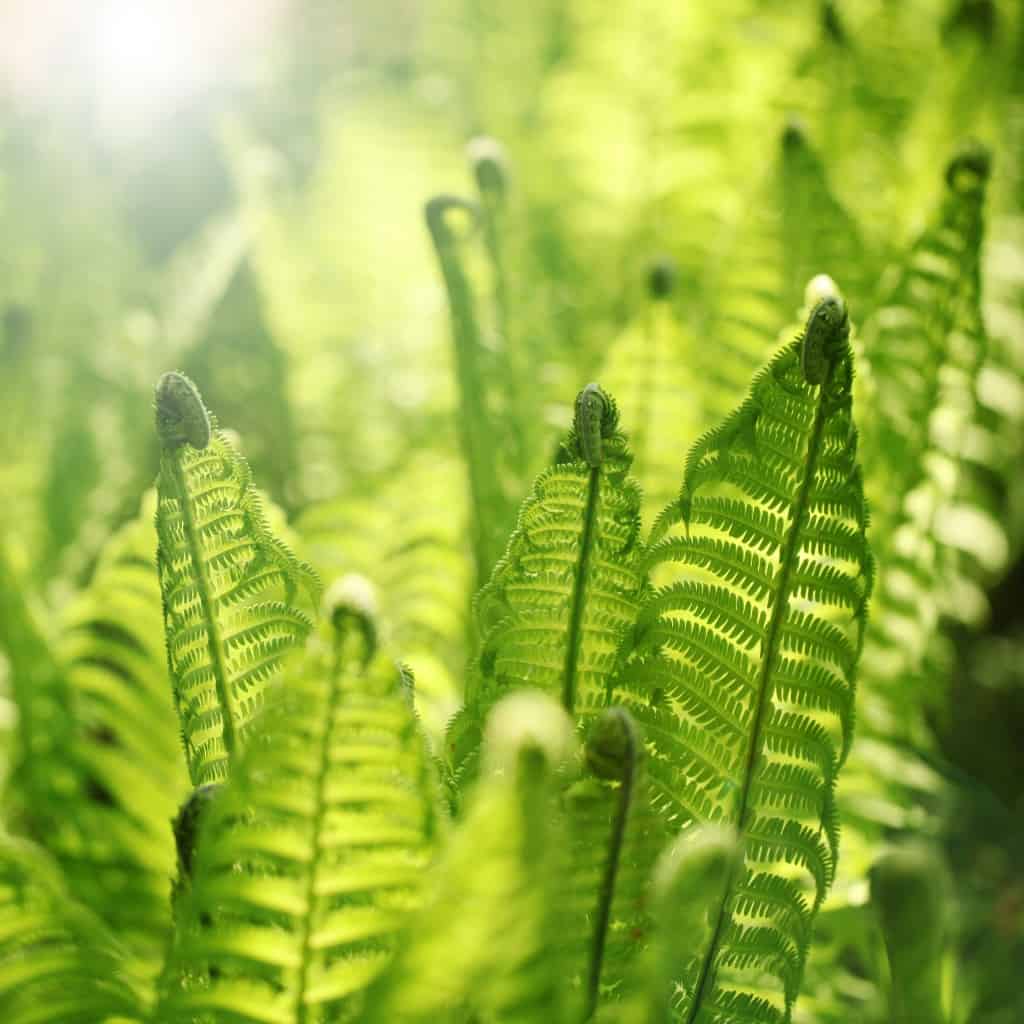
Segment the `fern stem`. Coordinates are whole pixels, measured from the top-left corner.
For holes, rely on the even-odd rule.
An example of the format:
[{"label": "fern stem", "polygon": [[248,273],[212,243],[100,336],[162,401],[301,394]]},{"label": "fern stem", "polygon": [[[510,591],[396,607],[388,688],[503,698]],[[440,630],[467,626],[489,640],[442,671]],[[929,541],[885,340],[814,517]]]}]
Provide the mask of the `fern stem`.
[{"label": "fern stem", "polygon": [[450,196],[437,196],[427,202],[425,214],[428,228],[437,256],[449,303],[454,359],[460,406],[458,432],[467,467],[475,524],[474,550],[478,583],[485,582],[500,553],[497,547],[496,528],[504,515],[504,501],[494,467],[492,428],[486,404],[484,374],[479,360],[481,341],[472,288],[461,262],[456,237],[445,221],[450,210],[460,210],[476,219],[480,216],[476,205]]},{"label": "fern stem", "polygon": [[[801,523],[804,518],[818,460],[826,418],[826,397],[830,392],[835,363],[830,361],[825,378],[821,381],[803,474],[788,534],[780,561],[775,601],[765,640],[764,650],[757,690],[758,699],[751,742],[747,754],[737,817],[740,844],[744,843],[750,810],[749,801],[754,770],[763,742],[763,733],[770,696],[770,677],[777,654],[783,620],[787,609],[790,577],[796,562]],[[741,856],[737,857],[730,868],[714,927],[702,964],[686,1024],[693,1024],[700,1009],[705,990],[711,978],[711,968],[727,917],[729,898],[738,874],[745,866],[744,849],[741,845]]]},{"label": "fern stem", "polygon": [[587,583],[600,495],[600,466],[590,469],[582,536],[575,574],[573,594],[570,616],[562,694],[562,705],[569,714],[573,714],[576,689],[578,662],[582,639],[581,634],[583,616],[585,608]]},{"label": "fern stem", "polygon": [[586,999],[582,1021],[590,1021],[597,1009],[603,960],[616,882],[633,795],[638,759],[638,746],[636,730],[629,715],[617,708],[609,712],[621,729],[617,730],[624,745],[616,761],[621,774],[617,805],[611,831],[608,855],[602,879],[591,949]]},{"label": "fern stem", "polygon": [[181,449],[164,452],[171,463],[190,555],[196,576],[196,588],[206,626],[207,647],[222,719],[222,738],[229,767],[238,748],[235,726],[236,715],[242,717],[229,686],[222,641],[215,611],[212,589],[203,554],[201,541],[196,526],[180,454]]}]

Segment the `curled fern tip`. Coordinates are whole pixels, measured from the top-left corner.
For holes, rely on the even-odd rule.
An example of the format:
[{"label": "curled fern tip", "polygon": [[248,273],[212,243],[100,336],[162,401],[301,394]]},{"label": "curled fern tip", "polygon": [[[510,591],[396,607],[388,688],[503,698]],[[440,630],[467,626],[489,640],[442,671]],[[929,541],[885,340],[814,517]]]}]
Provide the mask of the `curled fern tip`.
[{"label": "curled fern tip", "polygon": [[841,351],[849,336],[849,322],[845,304],[838,294],[828,294],[817,302],[809,314],[801,351],[803,374],[808,383],[815,386],[823,383],[827,377],[829,369]]},{"label": "curled fern tip", "polygon": [[508,185],[508,164],[504,149],[498,141],[489,136],[479,136],[470,140],[467,146],[467,152],[476,181],[481,193],[490,194],[500,200],[504,198]]},{"label": "curled fern tip", "polygon": [[670,296],[675,287],[678,275],[677,266],[674,260],[668,256],[662,256],[652,262],[648,272],[648,289],[652,298],[656,300],[664,300]]},{"label": "curled fern tip", "polygon": [[991,154],[988,148],[979,142],[972,140],[964,145],[949,163],[946,172],[946,182],[954,191],[964,194],[981,191],[988,179],[991,169]]},{"label": "curled fern tip", "polygon": [[196,449],[203,449],[208,445],[211,435],[211,427],[209,415],[194,383],[182,373],[171,371],[162,375],[157,384],[155,391],[156,424],[159,437],[164,446],[173,449],[187,443]]},{"label": "curled fern tip", "polygon": [[589,383],[578,395],[575,402],[574,426],[581,456],[591,469],[599,467],[603,460],[602,438],[611,434],[614,430],[617,423],[617,411],[613,400],[603,392],[597,383]]}]

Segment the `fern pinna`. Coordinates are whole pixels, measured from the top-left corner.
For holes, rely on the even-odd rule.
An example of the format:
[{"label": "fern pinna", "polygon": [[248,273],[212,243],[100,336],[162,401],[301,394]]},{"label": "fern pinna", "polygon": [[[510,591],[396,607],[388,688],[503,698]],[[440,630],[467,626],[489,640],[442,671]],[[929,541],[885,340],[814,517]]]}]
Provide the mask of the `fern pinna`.
[{"label": "fern pinna", "polygon": [[214,425],[194,385],[181,374],[170,372],[158,381],[156,396],[157,429],[162,446],[157,504],[158,564],[163,601],[168,660],[190,774],[195,786],[224,779],[229,759],[239,751],[246,728],[259,708],[263,689],[285,653],[307,635],[311,622],[294,604],[298,585],[315,596],[319,585],[312,569],[297,560],[285,544],[272,535],[246,463]]},{"label": "fern pinna", "polygon": [[744,857],[730,874],[707,941],[693,956],[680,980],[677,1019],[690,1022],[788,1020],[798,989],[813,919],[834,874],[839,834],[833,798],[836,773],[851,744],[855,665],[859,652],[872,573],[865,537],[866,518],[851,410],[852,373],[848,321],[842,300],[830,295],[815,305],[806,331],[789,343],[755,379],[748,400],[690,451],[680,498],[662,514],[653,531],[647,562],[655,571],[670,568],[674,581],[653,594],[640,612],[633,658],[617,681],[615,698],[629,705],[645,733],[651,757],[648,772],[660,787],[665,812],[680,828],[691,822],[722,822],[737,827]]},{"label": "fern pinna", "polygon": [[432,767],[414,714],[408,680],[394,663],[378,651],[367,581],[350,576],[327,593],[325,623],[304,654],[288,664],[277,699],[268,705],[228,785],[213,794],[201,815],[190,876],[181,882],[176,940],[155,1019],[165,1024],[206,1019],[289,1024],[356,1018],[365,988],[385,965],[406,914],[416,908],[437,832],[437,809]]}]

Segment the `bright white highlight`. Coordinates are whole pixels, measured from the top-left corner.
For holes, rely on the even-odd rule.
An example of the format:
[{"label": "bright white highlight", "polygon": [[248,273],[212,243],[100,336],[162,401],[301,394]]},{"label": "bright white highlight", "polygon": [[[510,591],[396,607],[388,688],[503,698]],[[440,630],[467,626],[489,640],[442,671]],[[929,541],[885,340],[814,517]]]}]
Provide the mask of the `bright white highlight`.
[{"label": "bright white highlight", "polygon": [[189,4],[176,4],[143,0],[113,0],[97,7],[94,25],[92,53],[98,96],[105,105],[116,105],[127,110],[163,105],[186,96],[200,86],[211,69],[207,66],[199,29],[201,22]]}]

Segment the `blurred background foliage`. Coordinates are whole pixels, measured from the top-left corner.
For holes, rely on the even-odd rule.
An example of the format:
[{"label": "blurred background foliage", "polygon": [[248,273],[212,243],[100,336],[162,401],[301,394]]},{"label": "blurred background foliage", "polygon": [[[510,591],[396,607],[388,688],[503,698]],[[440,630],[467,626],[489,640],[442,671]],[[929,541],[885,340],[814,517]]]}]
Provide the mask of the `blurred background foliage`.
[{"label": "blurred background foliage", "polygon": [[[81,899],[125,929],[145,975],[169,907],[160,880],[173,872],[173,851],[153,841],[183,793],[153,596],[151,510],[138,506],[156,471],[151,384],[167,368],[188,372],[224,425],[237,432],[259,484],[290,518],[300,546],[326,577],[355,569],[375,578],[395,649],[416,669],[422,716],[435,736],[456,706],[469,647],[468,605],[485,565],[474,560],[459,431],[483,429],[494,464],[495,534],[504,537],[532,475],[551,458],[579,386],[596,378],[616,396],[638,453],[648,522],[676,490],[687,445],[734,404],[786,325],[795,322],[808,278],[825,269],[839,281],[870,346],[909,249],[943,199],[943,171],[960,141],[977,136],[992,149],[981,279],[987,345],[968,382],[982,410],[965,455],[974,517],[944,517],[942,588],[917,602],[919,653],[900,668],[866,651],[859,737],[842,791],[845,829],[841,878],[823,916],[799,1016],[808,1021],[885,1019],[876,989],[882,941],[868,909],[868,870],[884,844],[907,832],[931,838],[953,869],[947,998],[951,1020],[1020,1021],[1019,968],[1024,959],[1024,487],[1024,14],[1013,0],[845,0],[841,2],[590,0],[253,0],[205,4],[53,1],[0,7],[0,648],[7,652],[0,679],[8,828],[45,844]],[[454,367],[445,291],[424,219],[424,202],[437,193],[478,198],[487,213],[482,230],[452,232],[497,368],[483,423],[466,423]],[[106,810],[142,806],[128,864],[112,864]],[[153,748],[127,753],[116,742],[117,715],[150,715]],[[480,136],[500,140],[507,175],[498,195],[482,171]],[[136,794],[110,791],[111,757],[146,766]],[[868,487],[884,519],[888,484],[868,467]],[[103,671],[134,681],[128,706]],[[117,602],[132,591],[146,607],[125,612]]]}]

